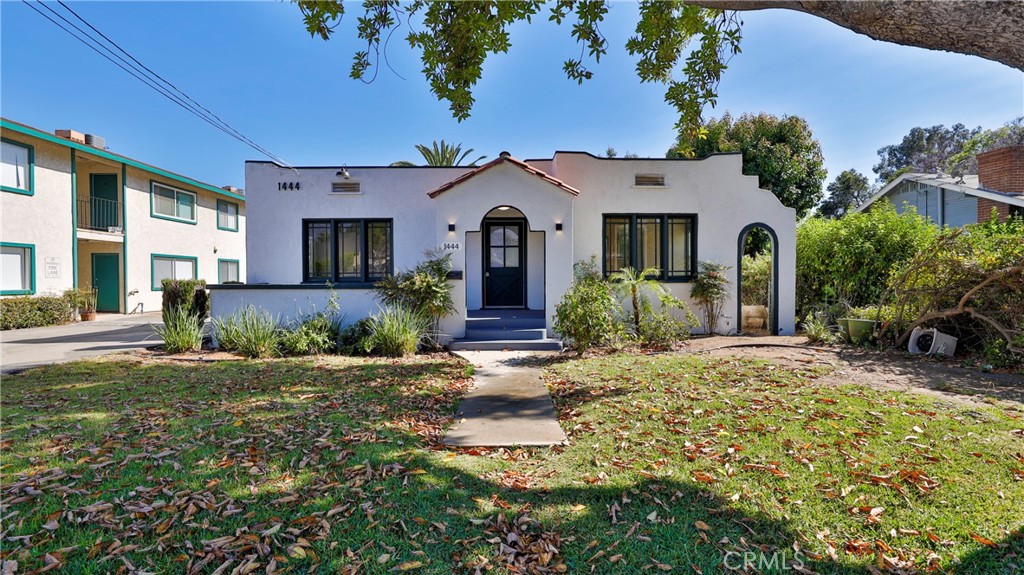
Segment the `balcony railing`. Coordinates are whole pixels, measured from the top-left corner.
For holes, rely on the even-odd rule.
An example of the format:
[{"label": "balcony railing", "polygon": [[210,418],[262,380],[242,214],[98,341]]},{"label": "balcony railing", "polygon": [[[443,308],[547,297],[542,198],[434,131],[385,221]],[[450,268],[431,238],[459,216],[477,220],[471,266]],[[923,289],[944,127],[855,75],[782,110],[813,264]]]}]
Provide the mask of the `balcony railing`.
[{"label": "balcony railing", "polygon": [[116,233],[122,233],[121,206],[120,201],[91,197],[91,198],[77,198],[77,228]]}]

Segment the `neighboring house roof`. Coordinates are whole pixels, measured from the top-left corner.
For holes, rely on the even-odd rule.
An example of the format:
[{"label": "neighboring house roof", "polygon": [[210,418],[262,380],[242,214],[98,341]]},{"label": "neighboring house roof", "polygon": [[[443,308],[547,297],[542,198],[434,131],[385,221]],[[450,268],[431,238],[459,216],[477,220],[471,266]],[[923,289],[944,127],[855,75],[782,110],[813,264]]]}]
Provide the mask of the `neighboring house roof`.
[{"label": "neighboring house roof", "polygon": [[539,177],[546,182],[559,188],[575,196],[579,196],[579,191],[560,180],[534,167],[527,163],[512,157],[505,151],[499,157],[444,184],[427,193],[432,198],[496,166],[507,162],[531,174]]},{"label": "neighboring house roof", "polygon": [[853,212],[861,212],[878,200],[884,197],[906,180],[925,184],[977,197],[985,198],[1004,203],[1024,207],[1024,195],[990,190],[981,187],[978,175],[967,175],[959,177],[935,174],[911,173],[905,173],[885,186],[868,200],[856,208]]},{"label": "neighboring house roof", "polygon": [[243,195],[178,174],[157,167],[125,156],[56,136],[29,126],[12,121],[5,118],[0,118],[0,126],[4,130],[9,130],[37,138],[60,145],[131,166],[140,169],[195,187],[244,202],[247,198]]}]

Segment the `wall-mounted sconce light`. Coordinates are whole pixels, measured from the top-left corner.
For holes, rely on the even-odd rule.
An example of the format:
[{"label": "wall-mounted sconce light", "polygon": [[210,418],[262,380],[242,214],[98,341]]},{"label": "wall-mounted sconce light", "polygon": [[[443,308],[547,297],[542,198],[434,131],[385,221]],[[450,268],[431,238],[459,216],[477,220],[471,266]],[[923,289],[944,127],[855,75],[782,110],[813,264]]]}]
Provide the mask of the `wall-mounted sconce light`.
[{"label": "wall-mounted sconce light", "polygon": [[563,231],[563,223],[561,222],[557,222],[556,221],[555,226],[556,231]]},{"label": "wall-mounted sconce light", "polygon": [[509,206],[505,205],[507,206],[499,206],[497,209],[500,211],[506,211],[512,208]]},{"label": "wall-mounted sconce light", "polygon": [[350,174],[347,169],[347,166],[343,166],[341,170],[336,173],[336,175],[341,177],[345,179],[350,179]]},{"label": "wall-mounted sconce light", "polygon": [[448,226],[448,231],[451,232],[455,232],[456,230],[456,225],[453,223],[449,223]]}]

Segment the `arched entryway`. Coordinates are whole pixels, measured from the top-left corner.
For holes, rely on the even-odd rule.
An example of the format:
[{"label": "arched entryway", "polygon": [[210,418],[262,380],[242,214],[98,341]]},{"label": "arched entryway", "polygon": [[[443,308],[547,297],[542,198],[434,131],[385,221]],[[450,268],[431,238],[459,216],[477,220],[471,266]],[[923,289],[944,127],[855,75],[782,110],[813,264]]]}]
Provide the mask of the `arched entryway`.
[{"label": "arched entryway", "polygon": [[758,334],[779,334],[779,261],[778,236],[771,227],[763,223],[752,223],[743,228],[738,237],[736,273],[737,333]]},{"label": "arched entryway", "polygon": [[521,210],[511,205],[500,205],[489,210],[482,218],[478,229],[467,234],[467,309],[544,309],[544,260],[545,242],[544,231],[530,230],[530,222]]}]

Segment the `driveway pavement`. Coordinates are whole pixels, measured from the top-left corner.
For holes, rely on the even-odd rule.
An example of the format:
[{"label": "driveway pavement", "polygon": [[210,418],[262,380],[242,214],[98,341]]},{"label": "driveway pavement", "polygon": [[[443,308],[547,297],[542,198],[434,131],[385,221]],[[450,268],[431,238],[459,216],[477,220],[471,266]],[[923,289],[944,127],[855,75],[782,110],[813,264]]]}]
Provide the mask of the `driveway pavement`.
[{"label": "driveway pavement", "polygon": [[92,322],[83,322],[67,325],[4,331],[0,333],[0,372],[7,374],[38,366],[64,362],[92,356],[153,346],[162,343],[151,326],[161,323],[160,312],[153,312],[139,315],[111,315]]}]

